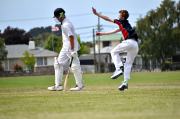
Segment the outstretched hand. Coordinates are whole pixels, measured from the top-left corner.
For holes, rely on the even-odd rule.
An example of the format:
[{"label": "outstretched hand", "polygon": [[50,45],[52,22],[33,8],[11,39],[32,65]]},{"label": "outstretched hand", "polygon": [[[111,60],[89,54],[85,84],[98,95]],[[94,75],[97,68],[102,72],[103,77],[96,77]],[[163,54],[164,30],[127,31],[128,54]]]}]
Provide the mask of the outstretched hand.
[{"label": "outstretched hand", "polygon": [[96,8],[95,10],[92,6],[92,10],[95,15],[97,15]]},{"label": "outstretched hand", "polygon": [[96,32],[97,37],[98,36],[102,36],[104,34],[100,32]]}]

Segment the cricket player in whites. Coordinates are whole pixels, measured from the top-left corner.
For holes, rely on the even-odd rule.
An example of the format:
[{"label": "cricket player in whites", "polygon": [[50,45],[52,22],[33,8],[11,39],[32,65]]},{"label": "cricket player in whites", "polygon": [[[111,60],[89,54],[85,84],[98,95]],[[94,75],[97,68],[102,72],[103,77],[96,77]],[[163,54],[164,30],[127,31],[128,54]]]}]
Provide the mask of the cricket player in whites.
[{"label": "cricket player in whites", "polygon": [[123,73],[123,72],[120,67],[124,66],[123,65],[119,55],[119,53],[126,52],[127,52],[126,63],[125,61],[124,68],[124,81],[121,86],[120,84],[119,90],[121,91],[125,91],[123,90],[128,89],[128,79],[130,79],[130,73],[133,61],[136,56],[138,52],[138,45],[137,40],[138,42],[138,36],[135,30],[133,29],[132,28],[127,19],[129,16],[129,15],[128,11],[124,10],[119,11],[119,14],[118,19],[111,19],[106,16],[101,15],[96,12],[96,9],[92,8],[93,13],[99,17],[100,17],[105,20],[116,24],[120,27],[119,28],[115,30],[103,33],[99,32],[96,33],[96,35],[100,36],[104,35],[108,35],[116,33],[121,31],[123,35],[125,40],[114,48],[111,52],[111,56],[114,62],[116,70],[111,78],[111,79],[115,79],[122,75]]},{"label": "cricket player in whites", "polygon": [[75,87],[70,89],[72,91],[80,91],[84,90],[84,88],[82,78],[82,74],[81,70],[80,63],[77,52],[80,48],[80,46],[77,40],[76,34],[73,26],[69,19],[67,19],[65,15],[65,11],[61,8],[56,8],[54,12],[54,18],[59,22],[61,22],[61,26],[63,42],[63,46],[57,59],[57,57],[54,58],[55,77],[55,85],[47,88],[50,90],[63,90],[62,84],[63,70],[63,65],[69,60],[73,57],[73,61],[72,64],[71,69],[74,74],[75,79],[76,81],[76,85]]}]

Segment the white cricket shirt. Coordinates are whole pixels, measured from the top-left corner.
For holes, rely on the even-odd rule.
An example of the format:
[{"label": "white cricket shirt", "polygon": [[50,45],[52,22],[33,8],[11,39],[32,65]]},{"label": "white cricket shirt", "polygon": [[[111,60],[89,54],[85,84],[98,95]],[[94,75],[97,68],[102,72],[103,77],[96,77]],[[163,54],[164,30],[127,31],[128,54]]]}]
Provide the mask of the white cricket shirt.
[{"label": "white cricket shirt", "polygon": [[63,45],[61,52],[62,51],[67,51],[71,50],[70,39],[69,41],[69,36],[74,36],[74,50],[77,51],[79,50],[79,44],[77,40],[77,37],[75,32],[74,27],[70,21],[69,19],[65,18],[62,23],[61,27],[62,31]]}]

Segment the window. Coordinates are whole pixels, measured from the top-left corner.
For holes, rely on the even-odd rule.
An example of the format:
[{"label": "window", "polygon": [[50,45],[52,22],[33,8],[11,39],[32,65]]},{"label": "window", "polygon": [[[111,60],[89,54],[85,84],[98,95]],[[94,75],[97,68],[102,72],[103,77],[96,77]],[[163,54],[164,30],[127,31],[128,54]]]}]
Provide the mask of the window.
[{"label": "window", "polygon": [[37,58],[37,66],[47,65],[47,57],[42,58],[44,57],[39,57],[41,58]]},{"label": "window", "polygon": [[7,58],[4,63],[5,66],[4,70],[8,70],[9,62],[9,60]]},{"label": "window", "polygon": [[94,65],[94,60],[80,60],[80,64],[83,65]]},{"label": "window", "polygon": [[44,65],[47,65],[47,57],[44,57]]},{"label": "window", "polygon": [[38,65],[43,65],[43,58],[41,57],[42,58],[37,58],[37,65],[40,66]]},{"label": "window", "polygon": [[17,63],[19,63],[23,68],[23,64],[21,60],[22,59],[9,59],[9,64],[8,62],[9,66],[9,70],[11,71],[15,71],[14,70],[13,66]]},{"label": "window", "polygon": [[109,41],[103,41],[103,47],[110,46],[111,46],[111,42]]},{"label": "window", "polygon": [[105,59],[105,63],[108,63],[108,56],[106,56]]}]

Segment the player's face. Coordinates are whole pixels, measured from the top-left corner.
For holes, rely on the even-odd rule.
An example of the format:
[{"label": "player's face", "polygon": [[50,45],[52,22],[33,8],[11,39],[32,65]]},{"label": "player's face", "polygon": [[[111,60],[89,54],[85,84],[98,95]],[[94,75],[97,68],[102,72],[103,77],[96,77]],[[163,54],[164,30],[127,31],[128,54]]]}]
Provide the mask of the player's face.
[{"label": "player's face", "polygon": [[122,19],[122,13],[119,13],[118,19]]},{"label": "player's face", "polygon": [[55,17],[57,18],[56,19],[60,22],[60,15],[59,15]]}]

